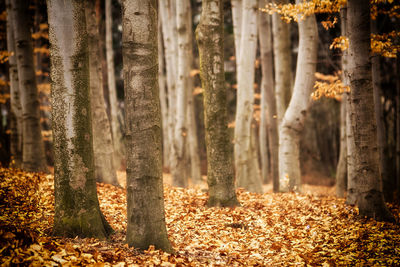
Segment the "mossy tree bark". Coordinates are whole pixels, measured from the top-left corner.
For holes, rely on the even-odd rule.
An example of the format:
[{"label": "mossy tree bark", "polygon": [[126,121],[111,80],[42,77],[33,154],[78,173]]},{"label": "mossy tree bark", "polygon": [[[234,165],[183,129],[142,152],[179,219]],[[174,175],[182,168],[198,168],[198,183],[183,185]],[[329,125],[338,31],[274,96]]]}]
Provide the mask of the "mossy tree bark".
[{"label": "mossy tree bark", "polygon": [[94,237],[105,239],[112,231],[100,210],[98,202],[94,169],[90,99],[89,77],[88,36],[86,31],[85,10],[83,1],[48,0],[50,53],[51,58],[52,100],[52,123],[54,143],[54,157],[55,163],[54,167],[55,185],[55,216],[53,233],[60,236],[73,237],[77,236],[84,237]]},{"label": "mossy tree bark", "polygon": [[[262,176],[265,182],[266,176],[271,175],[273,186],[273,192],[279,192],[279,162],[278,158],[279,144],[278,133],[276,100],[274,90],[273,59],[271,17],[267,14],[261,13],[259,19],[259,34],[260,52],[262,71],[261,98],[261,109],[260,134],[260,140],[262,164]],[[266,165],[266,159],[263,159],[268,152],[270,156],[269,161],[270,170],[267,170]],[[260,2],[260,8],[264,7],[270,1],[264,0]]]},{"label": "mossy tree bark", "polygon": [[165,221],[162,174],[161,118],[158,83],[158,46],[157,21],[158,9],[157,0],[136,1],[127,0],[123,2],[123,44],[123,66],[125,82],[127,161],[127,211],[128,215],[127,236],[128,245],[141,249],[146,249],[151,245],[170,253],[173,249],[168,239]]},{"label": "mossy tree bark", "polygon": [[23,138],[22,153],[22,168],[27,171],[47,171],[43,140],[41,132],[39,102],[34,65],[31,32],[29,9],[29,1],[15,0],[11,0],[11,11],[13,22],[13,30],[17,63],[19,88],[22,111],[22,134]]},{"label": "mossy tree bark", "polygon": [[206,146],[208,163],[207,174],[207,179],[209,190],[209,195],[208,206],[233,206],[240,205],[236,199],[232,154],[232,146],[229,139],[227,123],[227,106],[225,82],[223,46],[223,0],[203,0],[200,22],[196,30],[196,38],[198,43],[200,56],[200,72],[202,84],[204,91],[204,109],[206,140]]},{"label": "mossy tree bark", "polygon": [[92,118],[93,142],[95,169],[95,176],[97,181],[111,184],[118,185],[116,173],[114,166],[114,156],[113,143],[110,125],[106,111],[102,83],[102,66],[100,61],[99,32],[99,28],[97,22],[96,15],[95,0],[91,0],[85,2],[85,9],[88,37],[89,55],[90,91]]},{"label": "mossy tree bark", "polygon": [[[296,75],[293,93],[288,107],[283,118],[280,128],[279,139],[279,185],[280,191],[301,191],[300,151],[300,135],[304,127],[304,122],[310,102],[310,96],[314,84],[317,59],[317,50],[318,34],[316,21],[314,15],[310,15],[303,20],[299,20],[298,24],[299,28],[299,52],[297,60]],[[302,0],[297,0],[298,4]]]},{"label": "mossy tree bark", "polygon": [[14,161],[13,166],[21,169],[22,161],[22,111],[19,88],[18,79],[18,74],[17,61],[15,53],[15,43],[13,29],[13,21],[11,7],[11,0],[6,0],[7,16],[7,49],[9,53],[9,70],[10,92],[10,100],[11,106],[10,111],[11,115],[10,117],[11,123],[10,148],[10,152],[12,156]]},{"label": "mossy tree bark", "polygon": [[351,129],[354,139],[355,148],[353,156],[355,164],[355,172],[354,181],[357,186],[356,204],[358,205],[360,215],[374,218],[380,220],[394,221],[394,217],[389,211],[384,201],[382,190],[382,182],[379,167],[379,153],[377,145],[377,136],[376,121],[374,111],[374,102],[371,65],[370,30],[370,3],[362,0],[349,0],[347,11],[348,26],[349,48],[349,77],[351,90],[350,95],[351,125]]}]

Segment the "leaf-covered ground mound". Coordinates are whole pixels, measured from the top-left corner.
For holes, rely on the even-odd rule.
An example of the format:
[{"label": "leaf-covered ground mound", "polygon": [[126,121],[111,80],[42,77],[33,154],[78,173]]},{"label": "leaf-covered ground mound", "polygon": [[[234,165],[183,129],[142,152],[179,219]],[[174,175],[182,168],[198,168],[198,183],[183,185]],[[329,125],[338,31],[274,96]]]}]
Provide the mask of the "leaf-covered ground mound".
[{"label": "leaf-covered ground mound", "polygon": [[[98,184],[99,199],[102,210],[116,232],[108,241],[75,238],[71,239],[50,236],[54,212],[53,175],[42,175],[22,172],[14,169],[0,168],[0,262],[1,266],[18,265],[54,266],[63,265],[71,265],[156,266],[288,266],[292,265],[329,266],[345,265],[378,266],[400,266],[400,229],[399,225],[358,218],[356,209],[344,204],[344,200],[329,196],[316,196],[291,193],[278,193],[252,194],[238,189],[238,197],[242,207],[234,208],[209,208],[205,206],[207,195],[201,188],[183,189],[165,185],[165,196],[166,218],[169,236],[176,253],[168,254],[150,247],[144,253],[128,247],[124,242],[126,227],[126,198],[125,189],[105,184]],[[393,213],[399,218],[399,207],[389,206]]]}]

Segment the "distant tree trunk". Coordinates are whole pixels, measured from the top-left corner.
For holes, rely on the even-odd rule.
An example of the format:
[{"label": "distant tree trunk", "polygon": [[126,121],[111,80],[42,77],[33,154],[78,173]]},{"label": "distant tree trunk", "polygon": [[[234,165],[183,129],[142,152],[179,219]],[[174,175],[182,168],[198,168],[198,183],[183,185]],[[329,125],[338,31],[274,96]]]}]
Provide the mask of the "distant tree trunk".
[{"label": "distant tree trunk", "polygon": [[114,155],[112,138],[110,126],[106,111],[102,83],[102,66],[100,61],[99,32],[98,25],[96,20],[95,1],[91,0],[86,2],[85,8],[88,38],[89,54],[89,60],[90,92],[92,116],[93,143],[96,181],[111,184],[118,185],[116,173],[114,166],[113,153]]},{"label": "distant tree trunk", "polygon": [[[279,192],[279,166],[278,153],[279,149],[278,128],[276,116],[277,112],[275,95],[274,91],[273,60],[272,37],[272,30],[271,26],[272,22],[270,16],[262,13],[259,18],[260,22],[259,30],[260,52],[262,71],[261,98],[262,121],[261,124],[266,124],[267,128],[266,134],[268,138],[270,169],[270,174],[272,179],[274,192]],[[264,7],[269,1],[264,0],[260,2],[261,7]],[[265,135],[260,133],[260,140],[265,139]],[[263,177],[265,175],[266,171],[263,169]],[[260,129],[266,127],[260,125]],[[266,145],[262,145],[263,149]],[[263,152],[268,154],[268,151]]]},{"label": "distant tree trunk", "polygon": [[[316,21],[314,15],[310,15],[303,20],[299,20],[299,51],[297,60],[296,75],[292,97],[281,124],[279,138],[279,173],[280,181],[279,183],[280,191],[301,191],[301,177],[299,153],[299,149],[300,135],[304,127],[304,122],[310,102],[310,95],[314,84],[317,59],[318,34]],[[302,1],[297,0],[296,4]]]},{"label": "distant tree trunk", "polygon": [[127,211],[128,215],[127,236],[128,245],[141,249],[146,249],[151,245],[168,252],[173,252],[167,234],[164,211],[162,173],[161,114],[159,101],[158,70],[157,12],[158,8],[157,0],[146,0],[138,1],[124,0],[123,5],[123,31],[122,35],[123,53],[123,66],[125,81],[126,122],[127,158]]},{"label": "distant tree trunk", "polygon": [[394,218],[387,208],[384,201],[382,191],[382,182],[379,170],[379,153],[377,145],[377,139],[376,122],[374,114],[374,104],[370,55],[371,51],[370,44],[370,7],[369,3],[362,0],[349,0],[347,12],[349,44],[349,75],[351,91],[350,93],[351,129],[354,137],[355,153],[352,155],[355,163],[355,174],[354,181],[357,186],[357,203],[360,215],[374,218],[380,220],[394,220]]},{"label": "distant tree trunk", "polygon": [[163,153],[163,166],[170,166],[169,160],[171,152],[171,146],[168,131],[168,109],[166,77],[164,70],[165,69],[164,58],[165,53],[164,52],[163,40],[162,31],[162,26],[161,15],[158,21],[158,51],[159,51],[158,55],[159,69],[158,68],[159,85],[160,105],[162,117],[162,129],[163,135],[162,133]]},{"label": "distant tree trunk", "polygon": [[11,121],[12,123],[10,141],[10,152],[12,156],[14,161],[13,166],[21,169],[22,163],[22,111],[19,88],[18,77],[18,72],[16,55],[15,50],[15,43],[13,29],[13,22],[11,6],[11,0],[6,0],[7,16],[7,49],[9,53],[9,75],[10,85]]},{"label": "distant tree trunk", "polygon": [[[279,14],[275,13],[272,16],[273,46],[274,57],[275,77],[275,90],[276,98],[277,112],[278,128],[282,121],[287,107],[291,98],[292,82],[292,70],[291,48],[290,33],[290,25],[282,20]],[[289,0],[279,0],[274,3],[281,4],[287,4]]]},{"label": "distant tree trunk", "polygon": [[111,118],[110,118],[112,134],[114,150],[114,160],[115,168],[120,169],[121,167],[122,160],[125,154],[123,142],[123,137],[121,129],[121,124],[118,118],[119,109],[117,97],[117,92],[115,78],[114,62],[114,58],[112,36],[112,5],[111,0],[105,0],[105,10],[106,32],[106,54],[107,66],[108,86],[110,109]]},{"label": "distant tree trunk", "polygon": [[52,123],[54,142],[55,210],[53,234],[68,237],[95,237],[104,239],[113,231],[100,211],[95,180],[92,140],[89,76],[89,66],[84,1],[48,0],[49,33],[51,58],[52,96]]},{"label": "distant tree trunk", "polygon": [[200,22],[196,30],[196,36],[199,48],[200,58],[200,66],[202,85],[204,92],[204,110],[206,137],[207,159],[208,163],[207,174],[207,179],[209,190],[209,195],[208,206],[233,206],[240,205],[236,199],[232,154],[232,146],[229,139],[227,124],[227,104],[224,73],[223,38],[223,0],[203,0],[202,5],[202,10]]},{"label": "distant tree trunk", "polygon": [[231,0],[232,16],[233,28],[235,44],[236,64],[236,72],[238,72],[239,65],[239,59],[238,59],[240,51],[241,30],[242,24],[242,0]]},{"label": "distant tree trunk", "polygon": [[[258,4],[256,0],[245,0],[242,4],[242,22],[241,29],[247,29],[241,32],[241,37],[239,46],[235,45],[240,49],[236,52],[238,85],[237,96],[237,104],[235,122],[234,141],[235,165],[237,184],[238,187],[242,187],[249,191],[261,193],[262,189],[261,177],[257,154],[254,145],[252,145],[252,128],[254,93],[254,65],[256,53],[257,39],[257,24]],[[235,40],[237,43],[239,40]]]},{"label": "distant tree trunk", "polygon": [[41,133],[39,103],[38,92],[36,84],[35,69],[33,59],[33,52],[29,18],[29,2],[25,1],[11,0],[14,31],[15,48],[17,61],[19,88],[22,111],[22,129],[23,143],[22,168],[27,171],[47,171],[46,160],[44,150],[43,138]]},{"label": "distant tree trunk", "polygon": [[[336,193],[337,197],[344,198],[346,193],[347,187],[347,177],[348,173],[347,162],[348,155],[347,148],[347,111],[347,102],[348,100],[347,93],[343,93],[342,98],[340,109],[340,145],[339,160],[337,165],[336,174]],[[341,64],[342,66],[342,83],[346,86],[348,86],[348,72],[347,61],[348,55],[347,51],[343,51],[342,54]],[[346,33],[347,25],[347,14],[346,9],[347,8],[343,7],[340,12],[341,28],[341,36],[347,36],[347,31]]]},{"label": "distant tree trunk", "polygon": [[[395,158],[396,174],[397,180],[396,178],[397,186],[397,193],[399,196],[400,192],[400,78],[398,74],[396,81],[396,140],[396,151]],[[397,52],[396,63],[396,73],[400,73],[400,51]],[[398,197],[398,202],[400,202],[400,197]]]}]

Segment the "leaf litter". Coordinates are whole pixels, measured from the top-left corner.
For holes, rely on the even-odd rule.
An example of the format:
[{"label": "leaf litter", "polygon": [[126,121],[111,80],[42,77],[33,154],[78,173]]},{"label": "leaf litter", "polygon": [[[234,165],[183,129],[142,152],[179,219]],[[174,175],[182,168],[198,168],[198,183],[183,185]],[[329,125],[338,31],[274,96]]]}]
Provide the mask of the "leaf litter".
[{"label": "leaf litter", "polygon": [[[169,238],[175,250],[175,254],[165,253],[152,247],[143,252],[130,248],[125,244],[126,224],[126,194],[124,188],[98,183],[98,192],[101,208],[106,218],[116,232],[108,240],[104,241],[91,238],[64,238],[51,236],[54,212],[54,200],[53,175],[27,173],[14,169],[0,168],[0,265],[64,266],[90,265],[95,266],[295,266],[331,266],[344,265],[379,266],[400,266],[400,225],[359,218],[357,208],[346,205],[343,200],[330,196],[290,193],[274,193],[256,194],[247,192],[241,189],[236,190],[241,207],[231,208],[210,208],[206,207],[207,193],[200,187],[185,189],[164,185],[166,220]],[[400,213],[399,206],[388,205],[398,220]]]}]

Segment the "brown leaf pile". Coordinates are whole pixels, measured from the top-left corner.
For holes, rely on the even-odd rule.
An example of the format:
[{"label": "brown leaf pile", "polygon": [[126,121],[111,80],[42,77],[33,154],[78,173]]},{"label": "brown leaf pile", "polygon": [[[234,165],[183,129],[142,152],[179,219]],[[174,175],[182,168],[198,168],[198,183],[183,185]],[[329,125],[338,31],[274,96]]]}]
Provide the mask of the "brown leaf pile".
[{"label": "brown leaf pile", "polygon": [[[192,188],[188,189],[177,188],[165,185],[165,203],[168,234],[176,253],[168,254],[150,247],[146,252],[140,252],[127,246],[124,242],[126,227],[126,200],[125,189],[98,183],[100,205],[106,217],[116,232],[106,241],[87,238],[68,239],[50,236],[54,212],[53,179],[52,175],[42,175],[25,173],[12,169],[0,168],[0,265],[5,266],[19,264],[45,266],[70,265],[123,266],[127,265],[142,266],[286,266],[294,265],[327,266],[345,265],[380,266],[393,266],[400,265],[400,227],[394,224],[377,222],[373,220],[358,219],[356,209],[344,204],[343,200],[327,196],[315,196],[290,193],[267,194],[252,194],[238,189],[238,197],[242,206],[235,208],[209,208],[205,206],[207,195],[204,190]],[[399,207],[389,206],[394,214],[399,218]]]}]

